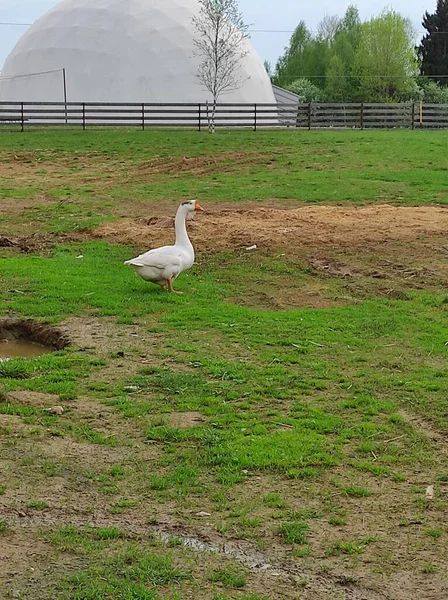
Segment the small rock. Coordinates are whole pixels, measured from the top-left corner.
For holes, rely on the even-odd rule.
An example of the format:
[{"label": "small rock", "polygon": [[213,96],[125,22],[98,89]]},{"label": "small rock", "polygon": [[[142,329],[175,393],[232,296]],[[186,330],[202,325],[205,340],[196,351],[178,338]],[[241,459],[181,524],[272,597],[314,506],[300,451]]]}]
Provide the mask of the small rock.
[{"label": "small rock", "polygon": [[427,502],[428,501],[433,501],[434,499],[434,487],[433,485],[429,485],[427,488],[425,493]]},{"label": "small rock", "polygon": [[207,512],[201,511],[197,513],[194,515],[197,517],[205,518],[203,517],[210,517],[211,515],[212,514]]},{"label": "small rock", "polygon": [[50,414],[61,416],[64,412],[64,410],[62,406],[55,406],[48,409],[47,409]]},{"label": "small rock", "polygon": [[252,251],[257,249],[257,244],[256,246],[255,244],[251,246],[246,248],[246,251]]}]

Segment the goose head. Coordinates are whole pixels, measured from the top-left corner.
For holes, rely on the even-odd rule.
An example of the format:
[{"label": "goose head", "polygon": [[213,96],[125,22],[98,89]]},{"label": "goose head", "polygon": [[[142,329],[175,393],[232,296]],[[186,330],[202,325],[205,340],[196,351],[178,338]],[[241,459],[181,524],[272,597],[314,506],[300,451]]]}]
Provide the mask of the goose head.
[{"label": "goose head", "polygon": [[188,201],[181,204],[181,208],[186,212],[187,216],[192,217],[195,212],[198,211],[204,211],[204,209],[197,200],[190,200],[192,201]]}]

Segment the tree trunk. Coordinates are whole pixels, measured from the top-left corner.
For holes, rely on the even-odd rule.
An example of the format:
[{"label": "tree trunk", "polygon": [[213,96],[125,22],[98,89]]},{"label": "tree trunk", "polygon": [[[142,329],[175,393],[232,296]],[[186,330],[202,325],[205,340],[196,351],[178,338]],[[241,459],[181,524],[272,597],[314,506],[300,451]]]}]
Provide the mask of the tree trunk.
[{"label": "tree trunk", "polygon": [[210,124],[210,133],[212,133],[214,134],[216,130],[215,124],[216,106],[216,99],[214,99],[213,104],[211,117]]}]

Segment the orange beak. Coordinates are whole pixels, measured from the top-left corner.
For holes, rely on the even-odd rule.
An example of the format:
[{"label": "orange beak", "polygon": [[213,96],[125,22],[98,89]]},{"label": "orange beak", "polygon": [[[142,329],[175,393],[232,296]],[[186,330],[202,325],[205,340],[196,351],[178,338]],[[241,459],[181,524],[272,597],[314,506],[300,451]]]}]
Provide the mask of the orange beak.
[{"label": "orange beak", "polygon": [[204,208],[199,204],[200,203],[196,201],[195,204],[195,210],[198,211],[204,211]]}]

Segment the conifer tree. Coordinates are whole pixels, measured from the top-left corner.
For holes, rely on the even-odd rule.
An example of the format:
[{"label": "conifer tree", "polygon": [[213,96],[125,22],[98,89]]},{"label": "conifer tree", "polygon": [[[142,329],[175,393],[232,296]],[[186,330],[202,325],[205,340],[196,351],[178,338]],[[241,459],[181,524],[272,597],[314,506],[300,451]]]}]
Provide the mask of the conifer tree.
[{"label": "conifer tree", "polygon": [[448,0],[438,0],[435,13],[431,14],[427,12],[424,15],[422,24],[428,32],[423,38],[419,48],[419,52],[421,63],[421,74],[431,79],[444,86],[448,86]]}]

